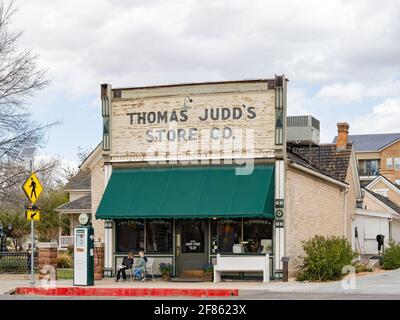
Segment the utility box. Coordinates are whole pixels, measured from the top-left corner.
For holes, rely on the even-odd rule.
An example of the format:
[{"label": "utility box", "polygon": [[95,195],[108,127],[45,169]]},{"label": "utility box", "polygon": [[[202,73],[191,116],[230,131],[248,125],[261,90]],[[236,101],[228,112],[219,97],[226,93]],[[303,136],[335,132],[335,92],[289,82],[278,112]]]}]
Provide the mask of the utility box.
[{"label": "utility box", "polygon": [[309,144],[318,145],[320,142],[320,121],[310,115],[306,115],[304,116],[287,116],[287,142],[301,144]]},{"label": "utility box", "polygon": [[74,275],[73,284],[76,286],[94,286],[94,229],[90,226],[82,226],[74,229]]}]

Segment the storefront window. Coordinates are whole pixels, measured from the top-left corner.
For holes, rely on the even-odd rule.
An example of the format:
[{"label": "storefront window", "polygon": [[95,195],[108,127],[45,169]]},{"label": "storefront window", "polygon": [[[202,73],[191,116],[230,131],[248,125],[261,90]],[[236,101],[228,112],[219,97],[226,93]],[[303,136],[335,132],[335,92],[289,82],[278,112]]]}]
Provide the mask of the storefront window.
[{"label": "storefront window", "polygon": [[135,253],[144,248],[144,222],[140,220],[117,220],[116,223],[116,252],[127,252],[132,251]]},{"label": "storefront window", "polygon": [[240,244],[241,238],[241,219],[212,219],[211,222],[211,242],[210,240],[211,248],[211,254],[222,253],[230,253],[234,252],[234,244]]},{"label": "storefront window", "polygon": [[171,220],[146,220],[146,251],[153,253],[172,253],[172,231],[173,229]]},{"label": "storefront window", "polygon": [[272,219],[243,219],[243,234],[245,251],[249,253],[272,253]]}]

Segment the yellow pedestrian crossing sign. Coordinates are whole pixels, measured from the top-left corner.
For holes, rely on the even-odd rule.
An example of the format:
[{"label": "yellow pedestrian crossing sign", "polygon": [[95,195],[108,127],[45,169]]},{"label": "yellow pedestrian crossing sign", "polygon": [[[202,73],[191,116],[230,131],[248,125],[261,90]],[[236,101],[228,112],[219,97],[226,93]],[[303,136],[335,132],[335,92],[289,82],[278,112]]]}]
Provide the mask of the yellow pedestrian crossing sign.
[{"label": "yellow pedestrian crossing sign", "polygon": [[32,220],[39,221],[40,219],[40,210],[32,210],[28,209],[27,211],[26,209],[26,216],[27,220],[31,221]]},{"label": "yellow pedestrian crossing sign", "polygon": [[42,192],[43,188],[35,173],[33,171],[32,173],[29,177],[25,182],[22,187],[26,195],[31,203],[34,204],[37,200]]}]

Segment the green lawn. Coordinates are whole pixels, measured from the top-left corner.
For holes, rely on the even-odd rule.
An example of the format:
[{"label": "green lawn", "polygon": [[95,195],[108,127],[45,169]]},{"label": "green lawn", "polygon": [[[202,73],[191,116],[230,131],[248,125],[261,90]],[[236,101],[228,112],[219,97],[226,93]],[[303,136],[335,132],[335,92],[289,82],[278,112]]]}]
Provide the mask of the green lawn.
[{"label": "green lawn", "polygon": [[67,268],[57,268],[57,279],[64,280],[74,279],[73,278],[73,269]]}]

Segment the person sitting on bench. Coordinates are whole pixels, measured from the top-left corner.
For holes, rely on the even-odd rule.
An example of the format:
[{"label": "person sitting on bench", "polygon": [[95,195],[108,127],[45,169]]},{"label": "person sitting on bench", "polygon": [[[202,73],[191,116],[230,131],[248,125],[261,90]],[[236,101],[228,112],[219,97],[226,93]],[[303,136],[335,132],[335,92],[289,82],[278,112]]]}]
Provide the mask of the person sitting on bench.
[{"label": "person sitting on bench", "polygon": [[140,257],[137,261],[138,261],[134,266],[134,277],[138,280],[143,280],[142,277],[143,277],[147,261],[147,259],[144,255],[144,251],[142,250],[138,252]]},{"label": "person sitting on bench", "polygon": [[120,278],[122,272],[123,281],[126,281],[126,270],[132,268],[134,260],[133,257],[133,253],[131,252],[129,252],[127,257],[124,257],[122,264],[117,268],[117,276],[115,281],[117,282],[121,279]]}]

